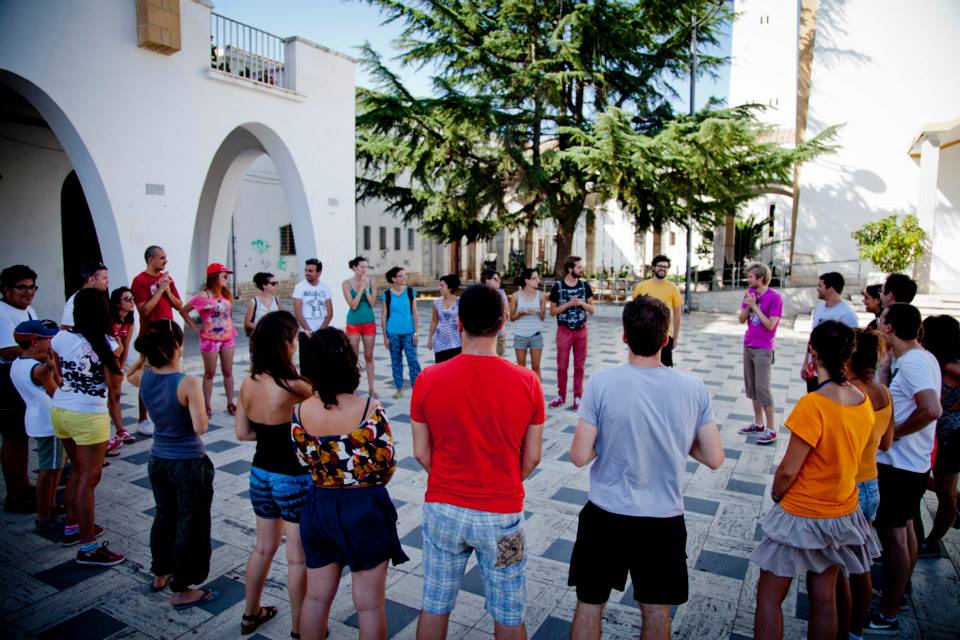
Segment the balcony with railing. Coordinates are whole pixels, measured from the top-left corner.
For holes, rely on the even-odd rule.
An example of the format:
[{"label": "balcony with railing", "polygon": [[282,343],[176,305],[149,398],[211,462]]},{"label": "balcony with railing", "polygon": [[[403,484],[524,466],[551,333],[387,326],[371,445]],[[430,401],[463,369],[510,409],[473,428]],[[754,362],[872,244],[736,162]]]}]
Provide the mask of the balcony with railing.
[{"label": "balcony with railing", "polygon": [[289,40],[245,24],[211,12],[210,65],[212,69],[237,78],[242,78],[266,88],[277,88],[291,91],[295,88],[287,68],[287,48]]}]

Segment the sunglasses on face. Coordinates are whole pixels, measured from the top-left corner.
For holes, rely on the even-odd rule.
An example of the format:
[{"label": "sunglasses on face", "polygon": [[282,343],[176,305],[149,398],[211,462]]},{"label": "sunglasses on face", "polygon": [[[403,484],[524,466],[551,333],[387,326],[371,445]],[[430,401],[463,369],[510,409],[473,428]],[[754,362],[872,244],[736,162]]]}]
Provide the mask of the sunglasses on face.
[{"label": "sunglasses on face", "polygon": [[37,285],[29,285],[20,284],[12,286],[12,288],[18,291],[24,292],[35,291],[39,288]]},{"label": "sunglasses on face", "polygon": [[121,299],[122,302],[133,302],[134,300],[135,299],[131,296],[122,296]]},{"label": "sunglasses on face", "polygon": [[278,281],[268,281],[267,284],[272,286],[276,286],[279,284]]}]

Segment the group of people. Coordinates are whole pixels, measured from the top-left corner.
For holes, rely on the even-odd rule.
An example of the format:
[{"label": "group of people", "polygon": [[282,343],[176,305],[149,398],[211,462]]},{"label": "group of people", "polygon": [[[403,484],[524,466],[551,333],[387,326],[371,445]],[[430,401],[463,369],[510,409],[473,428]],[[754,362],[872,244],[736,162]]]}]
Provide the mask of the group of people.
[{"label": "group of people", "polygon": [[[442,276],[427,338],[437,363],[421,371],[417,358],[417,297],[401,267],[387,271],[388,289],[378,295],[362,256],[350,262],[354,275],[341,286],[349,307],[345,332],[332,326],[332,300],[318,260],[307,260],[304,280],[294,289],[292,313],[282,309],[274,276],[260,273],[242,325],[250,340],[250,366],[234,402],[231,370],[235,340],[228,268],[211,263],[203,291],[184,304],[167,272],[162,248],[149,247],[145,272],[107,298],[107,269],[98,264],[83,267],[84,285],[68,302],[60,324],[38,319],[31,306],[38,274],[21,264],[3,269],[0,308],[3,457],[7,510],[38,511],[38,529],[60,527],[55,495],[65,455],[70,461],[62,544],[80,544],[77,563],[109,567],[125,559],[105,543],[95,522],[94,495],[111,438],[125,435],[117,404],[137,308],[142,329],[133,344],[140,357],[125,377],[140,388],[141,430],[153,435],[148,471],[157,507],[150,538],[154,592],[169,589],[176,609],[211,602],[220,594],[200,587],[209,573],[214,471],[201,437],[209,427],[213,374],[219,359],[238,440],[256,441],[249,482],[257,533],[245,574],[246,598],[240,633],[249,634],[279,613],[260,601],[271,561],[285,539],[292,637],[323,638],[343,570],[350,568],[361,637],[385,637],[386,566],[408,561],[397,536],[397,514],[386,488],[398,464],[392,427],[374,386],[375,304],[380,301],[384,345],[390,350],[397,397],[402,397],[404,355],[412,387],[410,411],[414,456],[428,473],[423,518],[423,586],[418,638],[444,638],[466,564],[475,551],[497,638],[524,638],[526,548],[523,482],[540,463],[545,407],[565,405],[569,352],[574,354],[573,407],[579,415],[569,457],[578,467],[591,463],[589,499],[580,514],[567,583],[576,588],[573,638],[600,638],[604,606],[613,589],[624,590],[629,572],[642,613],[642,638],[669,638],[670,607],[688,600],[682,480],[689,457],[715,470],[725,457],[705,383],[670,366],[680,333],[682,297],[667,277],[669,259],[654,258],[652,278],[639,284],[621,316],[627,363],[584,378],[588,315],[594,312],[594,296],[576,256],[564,261],[564,276],[543,296],[537,271],[525,269],[520,290],[508,299],[494,271],[463,291],[456,275]],[[764,537],[751,559],[760,566],[755,627],[757,637],[783,637],[782,602],[795,575],[807,574],[811,637],[898,629],[897,609],[919,551],[934,550],[956,516],[956,487],[960,461],[960,325],[947,315],[922,319],[911,301],[917,286],[904,274],[892,274],[881,289],[875,329],[856,329],[857,317],[842,299],[843,277],[832,272],[821,276],[803,376],[809,388],[784,423],[792,434],[770,490],[774,504],[762,521]],[[764,265],[750,265],[739,319],[745,324],[744,379],[756,420],[742,431],[767,444],[776,440],[769,376],[783,304]],[[558,323],[558,394],[545,402],[539,369],[547,302]],[[174,310],[199,331],[204,378],[182,373],[184,331],[173,320]],[[928,486],[931,460],[939,507],[930,535],[923,537],[919,503]],[[884,572],[880,605],[870,614],[870,565],[882,551]],[[36,438],[40,471],[35,489],[27,478],[27,436]],[[507,319],[512,319],[517,365],[503,359]],[[369,391],[361,395],[360,343]]]}]

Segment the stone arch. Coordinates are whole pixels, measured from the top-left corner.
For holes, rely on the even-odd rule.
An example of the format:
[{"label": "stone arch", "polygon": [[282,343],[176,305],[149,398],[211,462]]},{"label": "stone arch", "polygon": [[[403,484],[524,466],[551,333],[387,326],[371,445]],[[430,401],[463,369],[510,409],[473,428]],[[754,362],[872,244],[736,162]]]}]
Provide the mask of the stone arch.
[{"label": "stone arch", "polygon": [[211,261],[225,261],[224,249],[230,233],[230,224],[242,180],[252,163],[263,153],[270,157],[281,180],[298,249],[302,249],[305,255],[316,255],[317,247],[315,231],[304,187],[294,159],[287,146],[271,128],[259,123],[246,123],[231,131],[214,154],[201,193],[195,224],[188,279],[188,290],[193,291],[201,287],[205,277],[205,267]]}]

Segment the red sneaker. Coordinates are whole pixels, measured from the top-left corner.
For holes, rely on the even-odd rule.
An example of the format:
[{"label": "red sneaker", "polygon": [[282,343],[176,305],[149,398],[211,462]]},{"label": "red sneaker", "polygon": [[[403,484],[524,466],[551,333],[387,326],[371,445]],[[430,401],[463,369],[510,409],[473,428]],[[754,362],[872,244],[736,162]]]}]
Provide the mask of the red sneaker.
[{"label": "red sneaker", "polygon": [[82,551],[78,551],[76,557],[76,563],[81,565],[98,566],[108,567],[117,565],[125,561],[125,556],[121,554],[115,553],[108,549],[108,543],[104,542],[94,550],[86,552]]},{"label": "red sneaker", "polygon": [[776,431],[772,430],[767,430],[758,437],[755,444],[765,445],[774,443],[777,439],[777,435]]},{"label": "red sneaker", "polygon": [[549,407],[554,408],[562,406],[565,404],[565,398],[558,395],[548,404]]},{"label": "red sneaker", "polygon": [[112,436],[108,441],[106,455],[110,457],[114,457],[120,455],[119,448],[123,446],[123,441],[117,436]]},{"label": "red sneaker", "polygon": [[131,444],[136,442],[136,438],[128,431],[124,429],[121,429],[116,432],[116,436],[122,443],[127,444]]}]

